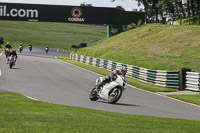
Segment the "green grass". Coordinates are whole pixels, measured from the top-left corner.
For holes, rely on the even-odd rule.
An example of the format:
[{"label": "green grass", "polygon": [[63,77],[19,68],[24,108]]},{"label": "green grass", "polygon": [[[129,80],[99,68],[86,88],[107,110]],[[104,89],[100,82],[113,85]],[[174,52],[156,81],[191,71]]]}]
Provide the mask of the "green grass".
[{"label": "green grass", "polygon": [[169,96],[180,100],[195,104],[200,105],[200,94],[195,94],[197,95],[167,95]]},{"label": "green grass", "polygon": [[0,37],[4,37],[4,42],[10,42],[10,44],[15,46],[16,49],[20,43],[22,43],[27,46],[30,42],[34,46],[43,46],[47,45],[50,47],[72,50],[71,45],[77,45],[81,43],[88,43],[89,46],[94,44],[98,41],[104,38],[106,38],[106,26],[88,25],[81,24],[61,23],[37,22],[15,21],[7,21],[1,20],[0,23]]},{"label": "green grass", "polygon": [[[198,17],[193,17],[195,18],[191,17],[190,20],[190,25],[198,25]],[[190,19],[186,18],[184,19],[182,19],[182,25],[189,25],[189,21],[188,20]],[[179,20],[178,20],[179,22],[181,21]]]},{"label": "green grass", "polygon": [[179,70],[182,68],[190,68],[194,71],[200,71],[200,53],[199,55],[200,47],[200,26],[179,26],[161,25],[149,24],[151,25],[146,25],[117,35],[107,39],[101,41],[95,45],[91,46],[92,47],[83,48],[77,51],[78,54],[111,60],[114,61],[146,68],[150,69],[159,70]]},{"label": "green grass", "polygon": [[6,92],[0,92],[0,129],[0,133],[22,133],[26,132],[31,133],[73,133],[105,133],[109,132],[122,133],[132,133],[130,132],[139,133],[188,133],[198,133],[200,129],[200,121],[184,120],[173,119],[161,118],[146,116],[140,116],[100,111],[75,107],[66,106],[62,105],[57,105],[29,99],[19,94]]}]

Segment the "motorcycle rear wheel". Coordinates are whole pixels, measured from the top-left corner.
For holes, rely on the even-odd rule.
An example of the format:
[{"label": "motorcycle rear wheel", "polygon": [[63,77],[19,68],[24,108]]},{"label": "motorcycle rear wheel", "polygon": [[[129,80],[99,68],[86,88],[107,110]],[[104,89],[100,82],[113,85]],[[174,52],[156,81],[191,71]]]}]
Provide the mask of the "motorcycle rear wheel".
[{"label": "motorcycle rear wheel", "polygon": [[95,87],[94,87],[91,92],[89,96],[89,97],[91,101],[95,101],[99,99],[97,96],[97,92]]},{"label": "motorcycle rear wheel", "polygon": [[[108,98],[108,102],[111,104],[115,104],[120,98],[122,94],[122,89],[118,88],[116,88],[112,89],[109,93]],[[113,92],[114,91],[116,92]]]}]

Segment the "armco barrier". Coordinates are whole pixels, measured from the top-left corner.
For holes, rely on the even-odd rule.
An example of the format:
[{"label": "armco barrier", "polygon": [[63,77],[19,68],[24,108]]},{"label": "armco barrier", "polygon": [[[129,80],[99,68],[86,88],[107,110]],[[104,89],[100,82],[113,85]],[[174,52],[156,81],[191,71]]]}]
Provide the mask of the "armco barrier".
[{"label": "armco barrier", "polygon": [[186,72],[186,85],[185,83],[186,88],[184,89],[196,91],[200,91],[200,73],[194,72]]},{"label": "armco barrier", "polygon": [[174,88],[178,89],[179,87],[179,71],[172,71],[154,70],[148,69],[131,65],[115,62],[109,60],[103,59],[94,58],[94,57],[85,56],[77,54],[70,53],[70,59],[76,61],[87,64],[102,68],[107,70],[112,71],[116,69],[119,69],[121,66],[126,65],[128,69],[127,74],[128,77],[131,77],[140,81],[158,86],[166,87],[170,88]]}]

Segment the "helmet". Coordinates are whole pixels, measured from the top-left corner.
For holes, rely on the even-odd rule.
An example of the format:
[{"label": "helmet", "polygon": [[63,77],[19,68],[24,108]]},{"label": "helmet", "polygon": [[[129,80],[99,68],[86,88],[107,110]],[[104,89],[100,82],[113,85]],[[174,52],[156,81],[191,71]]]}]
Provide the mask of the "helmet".
[{"label": "helmet", "polygon": [[120,69],[121,74],[125,76],[127,71],[127,67],[126,66],[122,66]]},{"label": "helmet", "polygon": [[9,44],[9,42],[6,43]]}]

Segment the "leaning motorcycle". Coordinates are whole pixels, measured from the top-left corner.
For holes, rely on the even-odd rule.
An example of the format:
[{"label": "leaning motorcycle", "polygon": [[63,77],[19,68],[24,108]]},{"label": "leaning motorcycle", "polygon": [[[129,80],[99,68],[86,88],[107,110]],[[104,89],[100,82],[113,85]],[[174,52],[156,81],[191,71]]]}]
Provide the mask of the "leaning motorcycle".
[{"label": "leaning motorcycle", "polygon": [[96,83],[89,96],[89,97],[91,101],[95,101],[99,99],[105,100],[109,102],[107,103],[115,104],[121,97],[122,93],[125,89],[127,85],[127,84],[123,76],[121,75],[117,75],[116,80],[113,81],[109,83],[107,83],[102,87],[99,89],[97,89],[97,88],[102,81],[103,81],[103,77],[101,77],[97,79],[96,78]]},{"label": "leaning motorcycle", "polygon": [[9,64],[10,70],[15,64],[15,58],[12,54],[9,58]]}]

